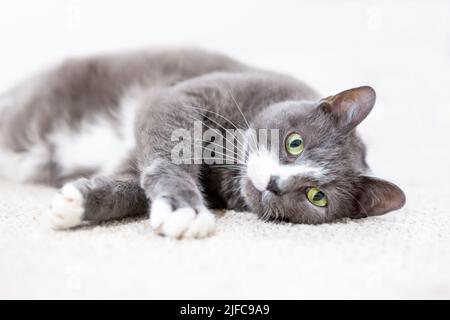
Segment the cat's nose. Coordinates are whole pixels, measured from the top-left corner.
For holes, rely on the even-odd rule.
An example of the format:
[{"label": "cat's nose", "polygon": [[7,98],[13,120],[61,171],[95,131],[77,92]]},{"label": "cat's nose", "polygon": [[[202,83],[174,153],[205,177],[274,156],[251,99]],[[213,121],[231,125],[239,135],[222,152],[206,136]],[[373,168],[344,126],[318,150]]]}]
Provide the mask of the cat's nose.
[{"label": "cat's nose", "polygon": [[279,185],[279,180],[280,180],[279,176],[271,176],[268,184],[266,188],[266,189],[276,195],[281,195],[281,191]]}]

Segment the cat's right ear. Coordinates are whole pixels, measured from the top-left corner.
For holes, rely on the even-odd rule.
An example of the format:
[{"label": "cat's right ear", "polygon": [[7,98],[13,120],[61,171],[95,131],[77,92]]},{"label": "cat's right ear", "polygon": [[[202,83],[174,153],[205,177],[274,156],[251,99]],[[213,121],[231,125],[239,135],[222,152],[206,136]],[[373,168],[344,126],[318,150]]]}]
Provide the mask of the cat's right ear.
[{"label": "cat's right ear", "polygon": [[404,206],[406,200],[404,192],[399,187],[392,183],[382,179],[366,176],[361,176],[358,185],[359,191],[355,198],[357,201],[359,208],[358,212],[355,213],[354,218],[358,218],[381,215],[394,210],[397,210]]},{"label": "cat's right ear", "polygon": [[368,86],[359,87],[344,91],[336,95],[322,99],[319,108],[325,113],[333,118],[337,127],[341,130],[347,132],[355,128],[359,123],[365,119],[372,109],[375,103],[376,95],[374,89]]}]

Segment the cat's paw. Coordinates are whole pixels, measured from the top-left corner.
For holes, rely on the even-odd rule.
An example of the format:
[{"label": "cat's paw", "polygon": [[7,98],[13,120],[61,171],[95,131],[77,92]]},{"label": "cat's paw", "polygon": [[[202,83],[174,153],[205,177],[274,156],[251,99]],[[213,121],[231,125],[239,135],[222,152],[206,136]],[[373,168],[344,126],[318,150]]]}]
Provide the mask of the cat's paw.
[{"label": "cat's paw", "polygon": [[53,198],[48,215],[48,223],[50,227],[56,230],[67,229],[81,225],[84,212],[84,197],[80,190],[72,184],[66,184]]},{"label": "cat's paw", "polygon": [[212,234],[215,230],[215,217],[207,208],[203,207],[196,211],[196,210],[190,207],[185,207],[173,210],[171,204],[163,198],[156,199],[152,204],[150,215],[150,225],[155,232],[159,234],[174,238],[203,238]]}]

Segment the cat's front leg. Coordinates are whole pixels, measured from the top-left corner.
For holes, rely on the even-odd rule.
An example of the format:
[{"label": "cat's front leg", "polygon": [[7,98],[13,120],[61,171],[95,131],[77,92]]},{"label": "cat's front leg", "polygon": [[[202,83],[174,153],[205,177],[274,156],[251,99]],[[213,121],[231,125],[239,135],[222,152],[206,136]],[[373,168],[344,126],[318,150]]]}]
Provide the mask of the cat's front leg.
[{"label": "cat's front leg", "polygon": [[138,179],[133,177],[114,176],[114,177],[99,176],[91,179],[81,179],[65,184],[53,198],[47,217],[48,224],[52,228],[58,230],[68,229],[88,223],[95,223],[135,216],[145,215],[148,210],[148,201],[143,190],[139,185]]},{"label": "cat's front leg", "polygon": [[151,200],[150,215],[150,224],[152,229],[157,233],[168,237],[177,238],[203,238],[209,236],[215,231],[215,216],[206,208],[196,182],[198,168],[194,166],[188,169],[174,165],[167,161],[156,159],[143,171],[141,178],[141,187],[145,190],[147,197]]}]

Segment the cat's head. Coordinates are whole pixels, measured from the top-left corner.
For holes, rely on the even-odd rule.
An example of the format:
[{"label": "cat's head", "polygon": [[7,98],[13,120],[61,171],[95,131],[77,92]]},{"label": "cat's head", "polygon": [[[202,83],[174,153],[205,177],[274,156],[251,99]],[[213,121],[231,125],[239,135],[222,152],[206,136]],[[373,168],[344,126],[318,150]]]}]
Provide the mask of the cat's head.
[{"label": "cat's head", "polygon": [[[375,91],[371,88],[366,86],[348,90],[321,100],[313,102],[288,101],[269,106],[251,122],[251,129],[279,129],[278,140],[279,148],[278,152],[267,148],[251,148],[245,164],[245,172],[241,181],[241,192],[248,206],[264,218],[270,219],[277,218],[296,223],[315,223],[329,222],[344,217],[356,218],[379,215],[401,208],[405,202],[405,195],[399,187],[387,181],[365,175],[368,169],[365,159],[365,146],[355,133],[355,128],[371,111],[375,102]],[[268,146],[272,145],[269,134]]]}]

